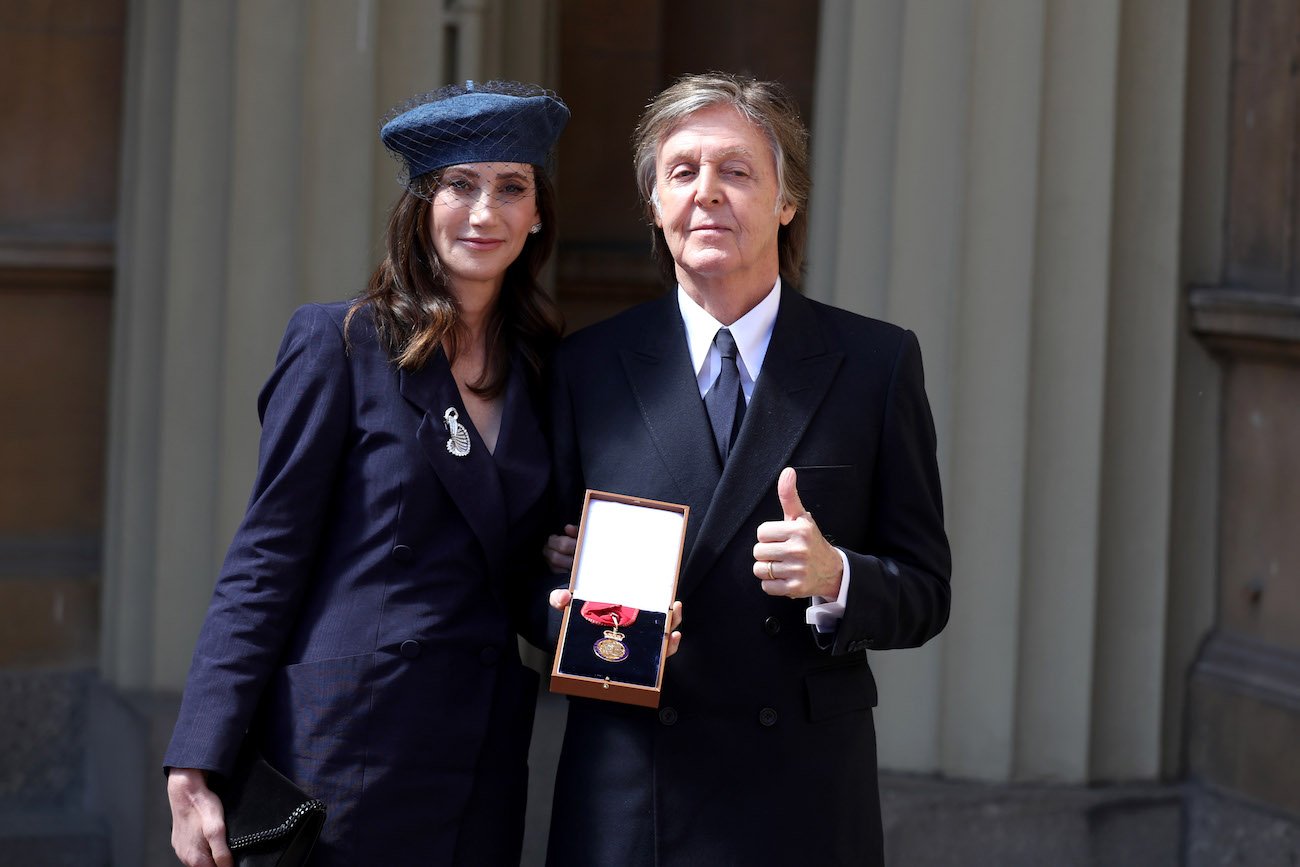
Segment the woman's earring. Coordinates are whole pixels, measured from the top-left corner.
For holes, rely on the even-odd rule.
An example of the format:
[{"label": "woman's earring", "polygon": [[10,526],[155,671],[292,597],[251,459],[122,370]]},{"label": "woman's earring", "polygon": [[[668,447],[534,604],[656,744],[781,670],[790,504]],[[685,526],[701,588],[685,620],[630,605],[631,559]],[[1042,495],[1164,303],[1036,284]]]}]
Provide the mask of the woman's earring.
[{"label": "woman's earring", "polygon": [[537,223],[532,226],[529,230],[529,234],[533,235],[537,234],[541,231],[542,227],[542,223]]}]

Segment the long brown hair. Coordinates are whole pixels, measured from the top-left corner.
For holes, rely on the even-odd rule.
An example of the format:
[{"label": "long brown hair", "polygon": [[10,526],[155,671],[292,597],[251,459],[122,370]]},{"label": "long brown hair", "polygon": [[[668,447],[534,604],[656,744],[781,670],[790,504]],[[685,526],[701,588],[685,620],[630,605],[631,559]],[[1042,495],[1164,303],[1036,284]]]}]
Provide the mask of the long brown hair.
[{"label": "long brown hair", "polygon": [[[367,289],[353,302],[345,320],[345,338],[354,316],[368,307],[375,328],[393,363],[406,370],[419,370],[445,345],[449,363],[455,359],[464,336],[458,306],[446,272],[432,244],[430,226],[432,202],[406,189],[391,210],[386,235],[386,254],[371,276]],[[487,360],[479,380],[468,385],[475,394],[491,399],[503,393],[509,375],[511,354],[517,350],[527,366],[527,373],[535,386],[539,381],[543,364],[560,337],[562,321],[553,303],[537,280],[555,245],[556,231],[554,192],[542,167],[534,166],[534,186],[541,230],[528,236],[520,254],[506,269],[500,294],[489,318],[486,331]],[[436,188],[438,178],[430,178],[430,188]]]}]

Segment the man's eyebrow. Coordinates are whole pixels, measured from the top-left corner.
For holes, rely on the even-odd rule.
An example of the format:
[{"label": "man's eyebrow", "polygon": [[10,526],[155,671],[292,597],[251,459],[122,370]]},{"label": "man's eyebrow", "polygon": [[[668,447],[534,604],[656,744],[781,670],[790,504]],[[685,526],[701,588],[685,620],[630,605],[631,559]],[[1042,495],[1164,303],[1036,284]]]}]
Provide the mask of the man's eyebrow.
[{"label": "man's eyebrow", "polygon": [[[756,153],[751,149],[743,145],[736,145],[714,152],[705,153],[706,161],[721,162],[729,159],[740,158],[753,161]],[[662,161],[663,165],[675,165],[683,162],[693,164],[700,162],[698,149],[690,148],[663,155]]]},{"label": "man's eyebrow", "polygon": [[684,162],[692,164],[696,162],[697,152],[694,148],[689,149],[684,148],[675,152],[664,154],[661,161],[664,165],[675,165]]},{"label": "man's eyebrow", "polygon": [[754,153],[751,149],[742,145],[736,145],[720,151],[713,155],[717,161],[721,161],[734,158],[754,159]]}]

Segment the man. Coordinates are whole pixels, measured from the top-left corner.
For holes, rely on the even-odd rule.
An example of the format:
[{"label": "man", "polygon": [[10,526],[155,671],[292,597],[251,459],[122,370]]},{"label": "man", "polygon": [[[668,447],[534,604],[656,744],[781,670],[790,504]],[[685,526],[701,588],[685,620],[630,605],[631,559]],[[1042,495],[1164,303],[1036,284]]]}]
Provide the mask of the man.
[{"label": "man", "polygon": [[689,616],[688,635],[667,665],[659,710],[573,698],[556,785],[548,860],[555,865],[881,864],[883,858],[872,712],[877,692],[864,650],[918,646],[942,630],[948,617],[950,555],[943,527],[934,435],[916,337],[909,331],[807,300],[794,289],[801,267],[808,189],[807,135],[791,100],[774,84],[714,74],[684,77],[659,95],[644,112],[636,134],[636,166],[658,254],[677,291],[572,336],[557,354],[553,396],[555,470],[569,519],[577,517],[585,487],[690,505],[679,595]]}]

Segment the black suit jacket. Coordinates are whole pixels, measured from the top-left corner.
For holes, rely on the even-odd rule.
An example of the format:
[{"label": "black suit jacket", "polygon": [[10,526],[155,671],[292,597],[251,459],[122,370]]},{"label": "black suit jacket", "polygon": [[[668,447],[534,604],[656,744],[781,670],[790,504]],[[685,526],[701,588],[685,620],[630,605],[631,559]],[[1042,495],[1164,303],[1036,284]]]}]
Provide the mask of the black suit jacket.
[{"label": "black suit jacket", "polygon": [[[925,393],[919,347],[912,332],[808,300],[788,287],[783,290],[771,342],[738,438],[725,469],[720,466],[691,364],[675,294],[654,301],[572,336],[562,347],[555,366],[552,413],[555,471],[568,521],[576,517],[585,487],[681,503],[691,506],[679,593],[686,614],[681,651],[667,662],[661,706],[654,710],[573,698],[556,787],[549,858],[556,865],[875,864],[883,858],[871,709],[877,693],[865,650],[917,646],[941,631],[948,617],[950,556],[943,523],[933,424]],[[834,635],[818,636],[804,623],[808,601],[768,597],[751,571],[758,524],[783,517],[774,484],[784,466],[797,467],[799,495],[825,535],[846,553],[852,574],[847,611]]]}]

